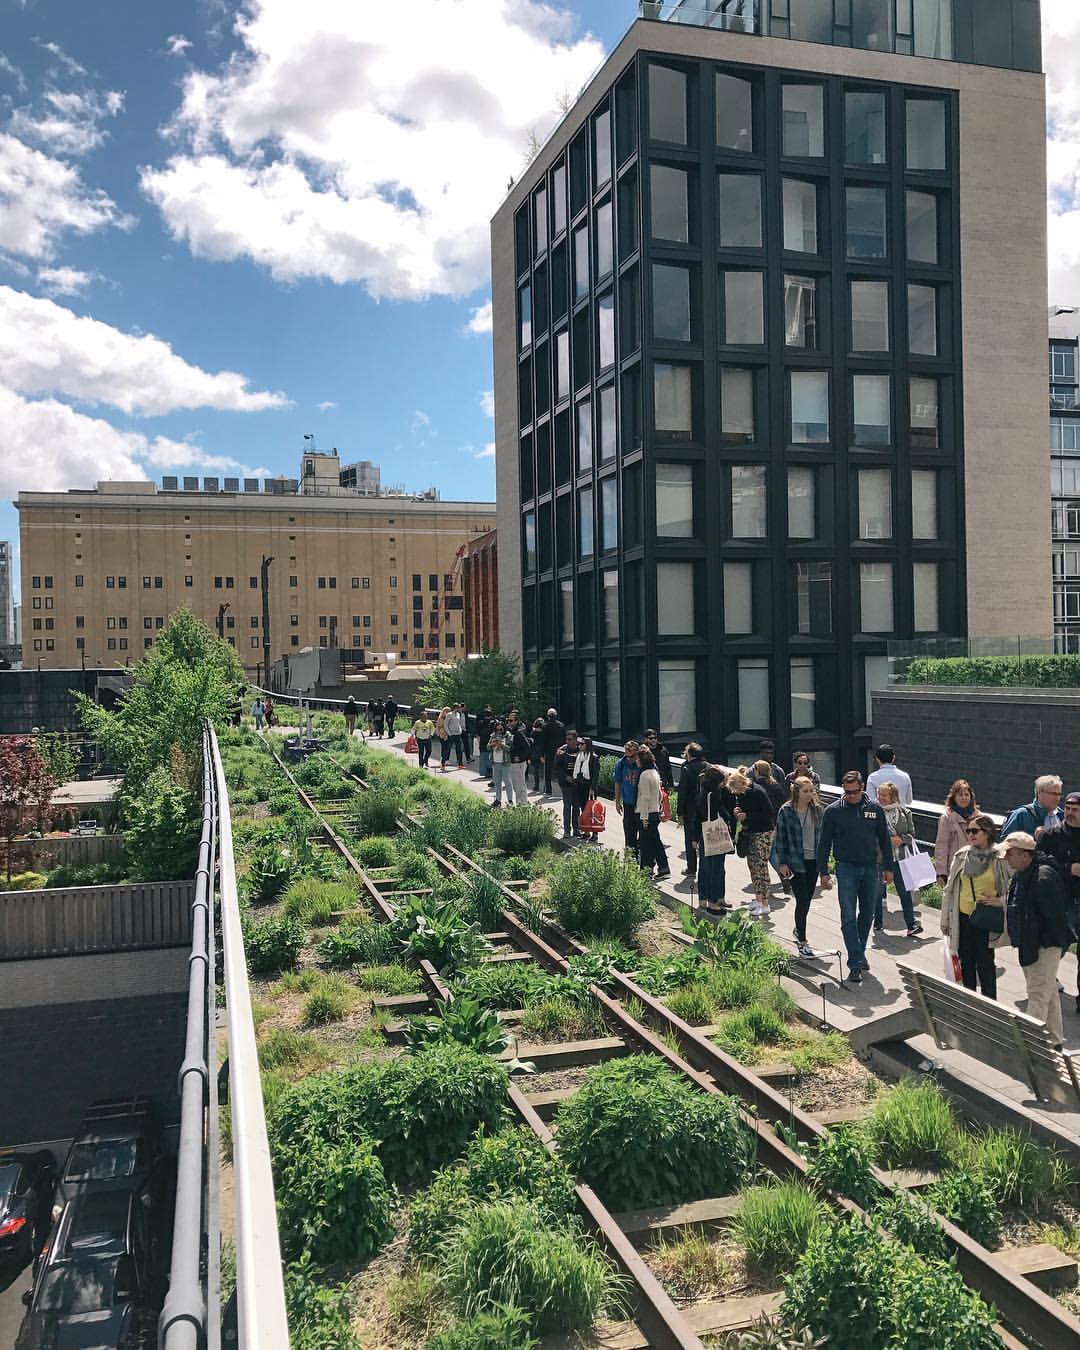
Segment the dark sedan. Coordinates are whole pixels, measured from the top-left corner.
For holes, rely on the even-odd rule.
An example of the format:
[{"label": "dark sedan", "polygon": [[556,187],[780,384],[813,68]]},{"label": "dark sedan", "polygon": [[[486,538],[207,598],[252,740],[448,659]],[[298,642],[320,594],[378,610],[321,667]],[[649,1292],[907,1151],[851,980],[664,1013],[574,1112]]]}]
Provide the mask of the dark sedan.
[{"label": "dark sedan", "polygon": [[48,1231],[55,1175],[54,1159],[48,1152],[24,1153],[0,1149],[0,1269],[6,1271],[22,1269],[44,1242]]},{"label": "dark sedan", "polygon": [[113,1191],[129,1192],[153,1200],[161,1157],[161,1139],[156,1113],[147,1099],[137,1097],[95,1103],[86,1111],[70,1147],[60,1180],[58,1201],[62,1204],[82,1193]]}]

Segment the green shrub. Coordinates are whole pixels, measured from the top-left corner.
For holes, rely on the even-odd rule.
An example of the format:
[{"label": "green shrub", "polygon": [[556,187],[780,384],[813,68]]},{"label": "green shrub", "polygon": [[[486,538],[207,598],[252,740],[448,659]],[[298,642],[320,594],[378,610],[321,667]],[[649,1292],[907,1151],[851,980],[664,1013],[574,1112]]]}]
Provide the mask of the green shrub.
[{"label": "green shrub", "polygon": [[597,1006],[563,995],[556,994],[546,997],[534,998],[526,1008],[521,1024],[521,1032],[524,1039],[531,1042],[544,1044],[567,1040],[589,1039],[603,1033],[604,1023]]},{"label": "green shrub", "polygon": [[943,1217],[954,1223],[977,1242],[989,1249],[995,1249],[1001,1241],[1002,1214],[990,1185],[983,1176],[952,1170],[925,1192],[926,1202]]},{"label": "green shrub", "polygon": [[295,806],[297,802],[296,794],[290,786],[276,788],[270,792],[267,800],[269,809],[273,815],[277,816],[287,812]]},{"label": "green shrub", "polygon": [[949,1244],[929,1205],[923,1198],[904,1191],[897,1191],[893,1196],[878,1203],[872,1212],[874,1221],[889,1232],[896,1240],[911,1247],[921,1255],[947,1260],[949,1255]]},{"label": "green shrub", "polygon": [[907,679],[910,684],[1068,688],[1080,687],[1080,660],[1074,655],[1047,655],[1018,657],[1000,656],[934,658],[919,658],[908,664]]},{"label": "green shrub", "polygon": [[790,1037],[782,1017],[771,1008],[760,1004],[755,1004],[742,1010],[730,1013],[722,1019],[714,1039],[719,1046],[743,1062],[752,1063],[758,1059],[758,1047],[786,1044]]},{"label": "green shrub", "polygon": [[327,881],[311,877],[301,877],[291,882],[284,895],[283,906],[285,913],[300,919],[309,926],[324,926],[332,922],[333,914],[351,909],[358,902],[355,888],[348,883]]},{"label": "green shrub", "polygon": [[328,1051],[318,1039],[313,1036],[286,1028],[275,1028],[258,1044],[258,1057],[261,1070],[272,1070],[280,1068],[298,1069],[302,1066],[315,1066],[326,1062]]},{"label": "green shrub", "polygon": [[891,1345],[902,1346],[907,1350],[1000,1350],[1001,1342],[994,1328],[995,1318],[993,1311],[965,1286],[955,1267],[939,1260],[906,1261],[902,1259],[896,1269],[889,1307],[888,1325]]},{"label": "green shrub", "polygon": [[541,1214],[527,1200],[496,1201],[472,1210],[448,1239],[440,1261],[446,1291],[452,1305],[465,1316],[496,1312],[507,1306],[521,1307],[528,1315],[532,1329],[539,1334],[588,1328],[611,1300],[615,1286],[614,1275],[594,1244],[579,1233],[545,1227]]},{"label": "green shrub", "polygon": [[509,1040],[506,1030],[492,1010],[482,1007],[475,999],[456,997],[451,1001],[438,1004],[434,1016],[414,1016],[407,1019],[405,1036],[408,1047],[413,1053],[431,1044],[452,1041],[484,1054],[499,1054],[508,1046]]},{"label": "green shrub", "polygon": [[440,878],[438,866],[430,856],[417,851],[410,840],[398,841],[396,867],[402,889],[434,888]]},{"label": "green shrub", "polygon": [[483,932],[497,931],[502,925],[502,913],[508,902],[497,882],[487,875],[472,874],[466,880],[460,900],[462,910],[466,917],[477,923]]},{"label": "green shrub", "polygon": [[493,815],[502,814],[491,812],[486,803],[470,793],[466,795],[443,793],[430,800],[419,823],[409,834],[415,845],[422,848],[430,846],[439,849],[449,845],[459,850],[471,858],[476,856],[488,844]]},{"label": "green shrub", "polygon": [[358,987],[363,990],[388,996],[399,996],[422,992],[422,981],[419,973],[399,963],[390,962],[385,964],[369,966],[355,970],[355,977]]},{"label": "green shrub", "polygon": [[760,1267],[786,1269],[794,1266],[822,1221],[826,1211],[814,1194],[796,1182],[753,1186],[741,1192],[742,1206],[734,1226],[735,1234],[752,1262]]},{"label": "green shrub", "polygon": [[1076,1183],[1073,1171],[1067,1161],[1050,1149],[1035,1143],[1028,1134],[1012,1128],[987,1130],[976,1137],[967,1150],[967,1168],[985,1179],[1001,1208],[1039,1208],[1041,1203],[1071,1191]]},{"label": "green shrub", "polygon": [[360,1139],[345,1143],[330,1143],[314,1140],[283,1169],[277,1193],[283,1252],[286,1257],[296,1256],[307,1249],[319,1264],[337,1260],[364,1261],[371,1257],[392,1236],[391,1195],[382,1166],[369,1140]]},{"label": "green shrub", "polygon": [[338,975],[325,976],[306,999],[303,1010],[304,1021],[310,1025],[322,1025],[343,1019],[355,1004],[356,996],[354,988]]},{"label": "green shrub", "polygon": [[366,920],[358,924],[346,926],[326,935],[319,945],[319,955],[323,961],[332,966],[347,966],[355,963],[372,964],[382,964],[398,949],[399,945],[389,925],[372,920]]},{"label": "green shrub", "polygon": [[957,1124],[952,1109],[935,1084],[927,1080],[909,1078],[901,1081],[888,1093],[878,1099],[863,1127],[873,1147],[875,1159],[882,1167],[921,1167],[932,1168],[945,1166],[956,1156],[960,1143]]},{"label": "green shrub", "polygon": [[672,1013],[692,1025],[704,1025],[710,1023],[713,1019],[715,1007],[706,984],[698,983],[673,991],[665,996],[665,1002]]},{"label": "green shrub", "polygon": [[730,1098],[703,1093],[672,1072],[661,1060],[646,1056],[632,1056],[595,1068],[559,1113],[559,1150],[570,1166],[596,1188],[609,1208],[624,1210],[675,1203],[728,1193],[745,1177],[750,1159],[750,1142]]},{"label": "green shrub", "polygon": [[267,843],[253,851],[249,858],[249,865],[242,884],[245,897],[252,905],[265,905],[273,902],[285,891],[291,880],[294,863],[289,850]]},{"label": "green shrub", "polygon": [[483,964],[463,971],[453,979],[453,989],[455,996],[475,999],[484,1006],[497,1010],[521,1009],[547,985],[547,978],[534,964],[522,962]]},{"label": "green shrub", "polygon": [[8,891],[23,891],[45,889],[47,882],[47,875],[32,870],[19,873],[14,873],[3,884]]},{"label": "green shrub", "polygon": [[428,960],[441,974],[449,976],[478,963],[490,949],[478,924],[468,922],[456,904],[425,897],[412,897],[399,910],[390,927],[404,951],[415,960]]},{"label": "green shrub", "polygon": [[638,866],[607,850],[578,849],[563,857],[555,866],[549,878],[547,900],[563,928],[574,934],[614,936],[625,940],[630,938],[637,927],[655,915],[655,902],[649,880]]},{"label": "green shrub", "polygon": [[130,876],[133,881],[191,879],[195,871],[201,821],[195,796],[176,781],[166,767],[159,765],[148,776],[136,792],[125,792],[122,801],[123,814],[127,824],[124,834]]},{"label": "green shrub", "polygon": [[600,769],[598,781],[598,795],[614,799],[615,788],[614,773],[619,758],[612,755],[600,755]]},{"label": "green shrub", "polygon": [[[77,866],[65,864],[51,870],[44,882],[44,886],[49,889],[114,884],[123,880],[126,874],[127,867],[125,862],[104,862],[82,866]],[[12,885],[8,889],[16,889]]]},{"label": "green shrub", "polygon": [[764,928],[748,916],[745,910],[736,910],[717,920],[698,918],[687,907],[681,907],[679,913],[682,927],[694,940],[694,947],[703,957],[719,966],[776,974],[785,970],[788,963],[788,953],[770,938]]},{"label": "green shrub", "polygon": [[530,860],[519,855],[515,855],[507,858],[504,863],[504,875],[507,880],[530,880],[532,876],[531,864]]},{"label": "green shrub", "polygon": [[505,1307],[496,1311],[457,1321],[447,1330],[429,1339],[424,1350],[535,1350],[539,1343],[529,1332],[529,1316],[524,1310],[514,1307]]},{"label": "green shrub", "polygon": [[359,1344],[351,1327],[351,1305],[347,1286],[333,1287],[325,1285],[323,1275],[314,1264],[310,1252],[304,1252],[297,1261],[285,1268],[285,1292],[291,1350],[359,1350]]},{"label": "green shrub", "polygon": [[398,827],[398,819],[404,814],[405,804],[402,792],[394,787],[380,784],[370,788],[356,798],[348,824],[349,831],[359,839],[372,835],[383,836],[394,833]]},{"label": "green shrub", "polygon": [[848,1198],[865,1209],[871,1209],[879,1195],[879,1185],[872,1176],[870,1159],[864,1141],[858,1132],[849,1125],[839,1125],[827,1131],[812,1148],[808,1176],[814,1182]]},{"label": "green shrub", "polygon": [[373,835],[359,841],[353,851],[358,862],[367,869],[389,868],[397,863],[397,852],[394,840],[388,836]]},{"label": "green shrub", "polygon": [[491,841],[493,846],[507,855],[531,855],[536,848],[551,844],[555,833],[555,819],[544,806],[512,806],[498,812],[491,823]]},{"label": "green shrub", "polygon": [[294,968],[306,939],[306,930],[302,922],[286,915],[272,915],[261,921],[247,919],[243,925],[243,934],[249,970],[255,975]]}]

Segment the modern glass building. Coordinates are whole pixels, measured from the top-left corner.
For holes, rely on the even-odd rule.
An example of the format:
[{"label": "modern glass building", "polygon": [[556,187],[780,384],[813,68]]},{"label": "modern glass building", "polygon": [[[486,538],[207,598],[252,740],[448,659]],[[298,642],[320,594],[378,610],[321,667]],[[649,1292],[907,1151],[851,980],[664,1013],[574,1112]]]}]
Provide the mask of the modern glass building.
[{"label": "modern glass building", "polygon": [[1080,652],[1080,340],[1080,307],[1052,306],[1050,313],[1049,372],[1052,550],[1054,630],[1059,651]]},{"label": "modern glass building", "polygon": [[581,727],[613,739],[655,724],[672,743],[696,736],[730,763],[745,758],[767,732],[784,753],[809,748],[824,775],[865,757],[871,690],[885,678],[889,639],[1018,631],[1050,613],[1049,597],[1000,576],[1011,547],[1045,557],[1045,373],[1016,332],[1045,334],[1045,135],[1037,2],[970,0],[713,0],[709,4],[647,5],[493,219],[493,297],[502,634],[530,666],[544,663],[562,712]]}]

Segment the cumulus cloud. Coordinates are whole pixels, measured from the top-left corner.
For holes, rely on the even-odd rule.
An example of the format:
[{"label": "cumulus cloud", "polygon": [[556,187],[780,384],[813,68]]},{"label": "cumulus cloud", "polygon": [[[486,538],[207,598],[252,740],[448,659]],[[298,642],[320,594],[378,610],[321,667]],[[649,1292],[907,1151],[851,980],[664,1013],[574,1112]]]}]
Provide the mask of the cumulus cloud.
[{"label": "cumulus cloud", "polygon": [[68,233],[87,235],[109,226],[129,229],[133,223],[103,191],[92,189],[84,183],[77,169],[26,144],[15,136],[0,131],[0,251],[41,260],[51,259],[61,238]]},{"label": "cumulus cloud", "polygon": [[69,266],[57,266],[55,267],[39,267],[37,274],[37,280],[40,287],[50,295],[80,295],[97,277],[96,273],[83,271]]},{"label": "cumulus cloud", "polygon": [[466,333],[478,335],[490,334],[493,328],[492,307],[491,299],[473,310],[465,329]]},{"label": "cumulus cloud", "polygon": [[1043,0],[1044,61],[1047,74],[1048,126],[1049,256],[1049,295],[1052,303],[1080,303],[1080,9],[1075,0]]},{"label": "cumulus cloud", "polygon": [[54,153],[70,156],[84,155],[102,145],[107,134],[104,122],[119,115],[124,106],[124,96],[120,91],[70,90],[47,88],[38,107],[27,106],[16,109],[9,122],[9,130],[24,141],[41,146]]},{"label": "cumulus cloud", "polygon": [[421,299],[435,294],[465,297],[485,281],[488,271],[488,222],[510,176],[518,171],[531,132],[543,137],[556,119],[559,94],[579,87],[603,57],[602,45],[591,37],[572,39],[569,16],[537,0],[476,0],[465,3],[419,0],[407,5],[356,4],[354,0],[248,0],[235,24],[240,50],[217,72],[193,71],[186,77],[181,107],[171,131],[182,147],[165,165],[142,170],[142,189],[160,210],[167,229],[197,256],[219,260],[249,258],[283,281],[312,277],[364,284],[375,298]]},{"label": "cumulus cloud", "polygon": [[480,402],[482,410],[487,417],[494,418],[495,413],[494,394],[494,390],[487,390],[482,393]]},{"label": "cumulus cloud", "polygon": [[254,412],[283,407],[288,401],[282,393],[249,390],[247,377],[230,371],[210,373],[176,355],[168,343],[152,335],[132,336],[91,317],[82,317],[48,299],[34,297],[9,287],[0,286],[0,380],[10,389],[29,395],[55,394],[92,403],[107,404],[129,414],[158,415],[184,408],[207,407],[222,410]]},{"label": "cumulus cloud", "polygon": [[175,34],[169,36],[166,40],[166,49],[168,54],[174,56],[183,56],[193,45],[192,41],[180,34]]},{"label": "cumulus cloud", "polygon": [[480,451],[474,452],[474,457],[478,459],[494,459],[496,454],[496,447],[494,442],[488,442]]},{"label": "cumulus cloud", "polygon": [[321,412],[325,412],[333,409],[337,407],[336,401],[326,400],[317,404],[317,409]]}]

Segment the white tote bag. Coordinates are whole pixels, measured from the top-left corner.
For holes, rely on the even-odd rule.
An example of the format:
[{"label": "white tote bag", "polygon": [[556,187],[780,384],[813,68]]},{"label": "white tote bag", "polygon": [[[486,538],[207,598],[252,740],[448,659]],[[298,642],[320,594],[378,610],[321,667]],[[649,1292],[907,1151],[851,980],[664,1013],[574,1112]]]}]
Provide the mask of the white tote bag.
[{"label": "white tote bag", "polygon": [[[730,854],[735,851],[735,846],[726,822],[719,816],[714,819],[705,819],[702,823],[703,852],[706,857]],[[707,799],[707,811],[711,811],[711,792]]]},{"label": "white tote bag", "polygon": [[900,859],[899,868],[905,887],[912,894],[936,882],[936,872],[933,859],[930,855],[915,848],[909,855]]}]

